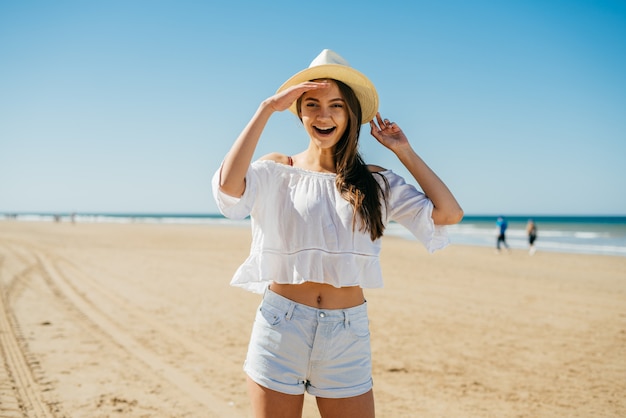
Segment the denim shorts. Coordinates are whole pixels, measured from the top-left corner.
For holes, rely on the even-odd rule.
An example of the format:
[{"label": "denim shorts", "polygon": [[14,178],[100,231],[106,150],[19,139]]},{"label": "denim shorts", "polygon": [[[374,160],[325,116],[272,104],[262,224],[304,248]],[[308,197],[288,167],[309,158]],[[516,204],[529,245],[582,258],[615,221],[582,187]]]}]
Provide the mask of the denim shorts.
[{"label": "denim shorts", "polygon": [[268,289],[256,314],[244,369],[250,378],[261,386],[286,394],[299,395],[306,391],[313,396],[328,398],[344,398],[356,396],[366,393],[372,388],[372,374],[369,323],[366,303],[353,308],[328,310],[314,308],[294,302],[275,293]]}]

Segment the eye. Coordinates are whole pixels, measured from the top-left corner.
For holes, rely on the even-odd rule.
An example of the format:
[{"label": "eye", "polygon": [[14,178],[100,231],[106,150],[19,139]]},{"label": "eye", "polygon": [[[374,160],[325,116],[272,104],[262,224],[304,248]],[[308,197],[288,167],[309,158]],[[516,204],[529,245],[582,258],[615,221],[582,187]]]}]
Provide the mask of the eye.
[{"label": "eye", "polygon": [[333,104],[332,107],[335,108],[342,108],[344,107],[343,104],[339,103],[335,103],[337,104]]},{"label": "eye", "polygon": [[315,107],[318,105],[314,102],[308,102],[304,104],[306,105],[304,106],[309,107]]}]

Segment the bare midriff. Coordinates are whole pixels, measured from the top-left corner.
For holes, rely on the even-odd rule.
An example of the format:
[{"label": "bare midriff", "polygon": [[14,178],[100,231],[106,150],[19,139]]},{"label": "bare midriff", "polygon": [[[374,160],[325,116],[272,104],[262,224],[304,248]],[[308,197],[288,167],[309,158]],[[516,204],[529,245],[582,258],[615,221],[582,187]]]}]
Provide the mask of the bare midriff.
[{"label": "bare midriff", "polygon": [[358,286],[345,287],[337,288],[331,285],[318,283],[307,282],[300,284],[281,284],[272,282],[270,286],[270,290],[288,299],[301,304],[321,309],[342,309],[354,307],[363,304],[365,300],[362,289]]}]

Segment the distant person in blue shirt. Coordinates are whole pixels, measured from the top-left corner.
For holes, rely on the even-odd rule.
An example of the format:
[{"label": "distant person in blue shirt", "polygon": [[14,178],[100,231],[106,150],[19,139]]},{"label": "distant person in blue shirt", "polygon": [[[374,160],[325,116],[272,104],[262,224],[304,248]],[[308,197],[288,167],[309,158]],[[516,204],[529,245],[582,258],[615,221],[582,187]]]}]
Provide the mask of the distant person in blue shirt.
[{"label": "distant person in blue shirt", "polygon": [[499,253],[501,249],[501,243],[507,250],[511,250],[510,249],[506,241],[506,231],[508,224],[506,220],[503,216],[499,216],[496,223],[497,227],[498,234],[496,248],[497,246],[497,252]]}]

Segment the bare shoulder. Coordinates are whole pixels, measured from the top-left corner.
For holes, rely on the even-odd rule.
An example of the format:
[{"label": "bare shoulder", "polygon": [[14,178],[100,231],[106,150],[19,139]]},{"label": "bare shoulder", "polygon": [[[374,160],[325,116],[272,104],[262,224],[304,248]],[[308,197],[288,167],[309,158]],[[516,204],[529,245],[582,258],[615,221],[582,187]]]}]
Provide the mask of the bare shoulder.
[{"label": "bare shoulder", "polygon": [[375,173],[381,172],[386,170],[385,168],[375,165],[368,164],[367,166],[370,172]]},{"label": "bare shoulder", "polygon": [[289,164],[289,156],[277,152],[273,152],[273,153],[268,154],[261,157],[260,160],[268,160],[283,164]]}]

